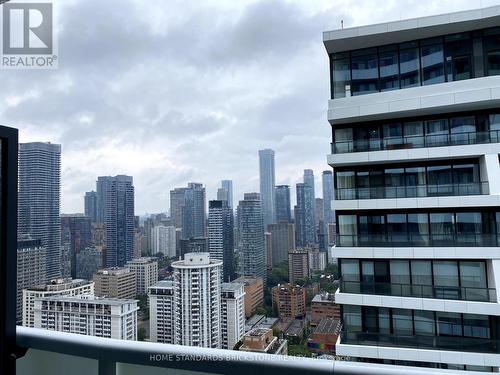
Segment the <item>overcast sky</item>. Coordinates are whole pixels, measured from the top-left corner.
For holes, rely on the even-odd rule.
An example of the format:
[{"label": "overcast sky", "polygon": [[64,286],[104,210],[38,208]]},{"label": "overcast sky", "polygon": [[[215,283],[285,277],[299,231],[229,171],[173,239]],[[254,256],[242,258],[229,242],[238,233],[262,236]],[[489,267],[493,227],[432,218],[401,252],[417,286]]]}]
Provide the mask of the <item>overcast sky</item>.
[{"label": "overcast sky", "polygon": [[[302,180],[303,169],[311,168],[315,170],[317,195],[321,193],[321,171],[328,169],[326,159],[331,139],[330,127],[325,117],[329,95],[328,58],[322,44],[322,31],[340,28],[340,19],[348,27],[480,7],[480,1],[460,0],[333,0],[295,1],[273,0],[250,1],[232,0],[209,1],[123,0],[57,0],[59,39],[59,69],[52,71],[0,71],[0,123],[19,128],[21,142],[48,141],[62,144],[62,213],[83,212],[83,192],[95,189],[96,176],[126,174],[134,176],[136,214],[167,211],[169,206],[169,190],[192,181],[206,184],[208,199],[214,199],[220,179],[233,179],[236,200],[242,199],[243,192],[258,191],[258,149],[271,148],[276,151],[276,183],[293,185]],[[499,5],[500,1],[483,0],[482,6]]]}]

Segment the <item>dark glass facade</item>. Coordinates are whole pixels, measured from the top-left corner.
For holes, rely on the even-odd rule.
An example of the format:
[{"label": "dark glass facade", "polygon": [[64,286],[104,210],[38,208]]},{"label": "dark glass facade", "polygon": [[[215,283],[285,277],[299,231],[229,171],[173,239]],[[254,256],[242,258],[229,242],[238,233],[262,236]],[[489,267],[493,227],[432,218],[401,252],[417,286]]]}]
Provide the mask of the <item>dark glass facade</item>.
[{"label": "dark glass facade", "polygon": [[412,260],[398,259],[339,259],[341,278],[341,291],[345,293],[354,293],[384,295],[408,297],[479,301],[486,302],[496,302],[496,294],[494,289],[488,287],[487,263],[482,260],[436,260],[416,259]]},{"label": "dark glass facade", "polygon": [[367,94],[384,91],[455,81],[500,74],[500,28],[487,29],[435,37],[396,44],[330,54],[331,78],[331,99]]},{"label": "dark glass facade", "polygon": [[424,348],[463,351],[472,352],[499,353],[500,347],[498,337],[499,330],[498,317],[483,315],[390,308],[366,306],[343,305],[342,309],[344,325],[341,340],[342,344],[354,344]]},{"label": "dark glass facade", "polygon": [[382,165],[372,168],[363,167],[355,168],[335,168],[335,188],[337,200],[354,199],[374,199],[442,196],[473,195],[488,194],[488,182],[480,182],[480,167],[478,162],[474,160],[463,160],[465,161],[450,162],[440,161],[436,163],[413,163],[398,165]]},{"label": "dark glass facade", "polygon": [[379,211],[358,213],[345,211],[337,215],[337,246],[365,246],[376,247],[395,246],[406,247],[410,246],[419,247],[431,246],[438,247],[454,246],[467,247],[498,246],[500,233],[500,212],[483,209],[478,209],[463,211],[433,210],[425,211],[419,210],[391,211],[385,214]]},{"label": "dark glass facade", "polygon": [[394,120],[377,121],[356,123],[355,127],[338,125],[332,130],[333,134],[332,153],[344,153],[431,147],[491,143],[500,142],[500,111],[491,111],[480,111],[406,118]]}]

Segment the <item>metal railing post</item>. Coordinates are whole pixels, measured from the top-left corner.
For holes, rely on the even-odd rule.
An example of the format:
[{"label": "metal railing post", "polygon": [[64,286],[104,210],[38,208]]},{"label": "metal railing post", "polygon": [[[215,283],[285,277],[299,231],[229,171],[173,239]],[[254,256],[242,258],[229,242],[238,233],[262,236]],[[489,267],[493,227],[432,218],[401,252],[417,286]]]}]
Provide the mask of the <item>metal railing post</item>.
[{"label": "metal railing post", "polygon": [[98,364],[98,375],[116,375],[116,362],[109,361],[107,360],[99,359]]}]

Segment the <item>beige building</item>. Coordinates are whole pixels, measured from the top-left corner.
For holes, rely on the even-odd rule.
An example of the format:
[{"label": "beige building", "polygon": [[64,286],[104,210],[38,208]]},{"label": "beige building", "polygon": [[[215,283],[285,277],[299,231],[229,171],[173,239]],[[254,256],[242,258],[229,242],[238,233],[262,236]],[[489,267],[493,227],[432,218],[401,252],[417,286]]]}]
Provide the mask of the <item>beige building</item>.
[{"label": "beige building", "polygon": [[305,288],[288,284],[283,284],[272,288],[271,292],[273,309],[278,313],[280,318],[285,319],[293,319],[305,317],[306,299],[306,293]]},{"label": "beige building", "polygon": [[127,267],[117,268],[100,269],[96,274],[95,273],[93,278],[95,285],[95,292],[96,296],[102,297],[124,299],[129,299],[133,298],[137,295],[136,286],[136,277],[135,272],[133,272]]},{"label": "beige building", "polygon": [[158,262],[157,258],[149,257],[143,257],[134,259],[128,262],[126,266],[130,269],[130,271],[135,273],[137,294],[147,294],[148,288],[154,285],[158,282]]},{"label": "beige building", "polygon": [[268,328],[256,328],[245,334],[242,339],[243,343],[239,349],[241,351],[265,353],[281,355],[287,355],[287,340],[279,339],[273,335],[272,329]]},{"label": "beige building", "polygon": [[94,282],[81,279],[56,279],[45,285],[24,289],[22,292],[22,325],[28,327],[34,327],[34,302],[36,298],[55,296],[70,296],[85,295],[94,296]]},{"label": "beige building", "polygon": [[247,318],[251,316],[253,312],[258,306],[262,306],[264,302],[263,282],[262,278],[255,276],[241,276],[232,282],[238,283],[242,283],[244,286],[245,295],[244,299],[245,309],[245,315]]}]

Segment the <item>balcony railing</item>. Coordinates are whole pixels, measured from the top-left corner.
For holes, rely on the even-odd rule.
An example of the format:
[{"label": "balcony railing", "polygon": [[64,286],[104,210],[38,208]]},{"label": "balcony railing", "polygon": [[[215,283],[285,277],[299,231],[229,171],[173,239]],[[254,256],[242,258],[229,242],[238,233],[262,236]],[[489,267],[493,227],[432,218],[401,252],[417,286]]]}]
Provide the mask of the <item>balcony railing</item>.
[{"label": "balcony railing", "polygon": [[462,300],[482,302],[496,302],[496,290],[491,288],[464,287],[446,286],[408,284],[374,282],[352,281],[341,280],[341,284],[340,291],[345,293],[364,294],[382,295],[404,297],[427,298],[438,299]]},{"label": "balcony railing", "polygon": [[496,143],[500,142],[500,131],[497,130],[493,131],[444,134],[419,135],[384,138],[380,138],[365,140],[343,141],[336,142],[331,144],[333,154],[387,150],[410,149],[415,148],[436,147],[462,145]]},{"label": "balcony railing", "polygon": [[444,235],[436,234],[432,235],[416,234],[369,234],[365,235],[336,235],[336,246],[339,247],[495,247],[499,246],[499,237],[495,234],[448,234]]},{"label": "balcony railing", "polygon": [[250,375],[274,375],[278,373],[289,375],[357,375],[361,374],[372,375],[406,375],[409,371],[415,375],[444,375],[453,373],[446,370],[342,361],[324,360],[257,353],[183,346],[165,344],[109,339],[22,327],[17,327],[17,345],[21,348],[29,349],[25,356],[17,360],[17,374],[22,375],[95,375],[114,375],[118,374],[141,375],[173,373],[161,369],[182,370],[177,372],[187,375],[227,374]]},{"label": "balcony railing", "polygon": [[404,186],[398,186],[394,187],[390,186],[374,187],[338,188],[335,191],[337,201],[338,200],[373,199],[406,198],[426,197],[447,196],[489,195],[489,187],[488,182],[474,182],[476,183],[456,184],[428,185]]},{"label": "balcony railing", "polygon": [[475,338],[456,336],[415,336],[395,335],[376,333],[350,332],[342,331],[340,343],[350,345],[365,345],[387,347],[416,348],[445,350],[465,352],[488,353],[500,354],[500,340],[481,338]]}]

